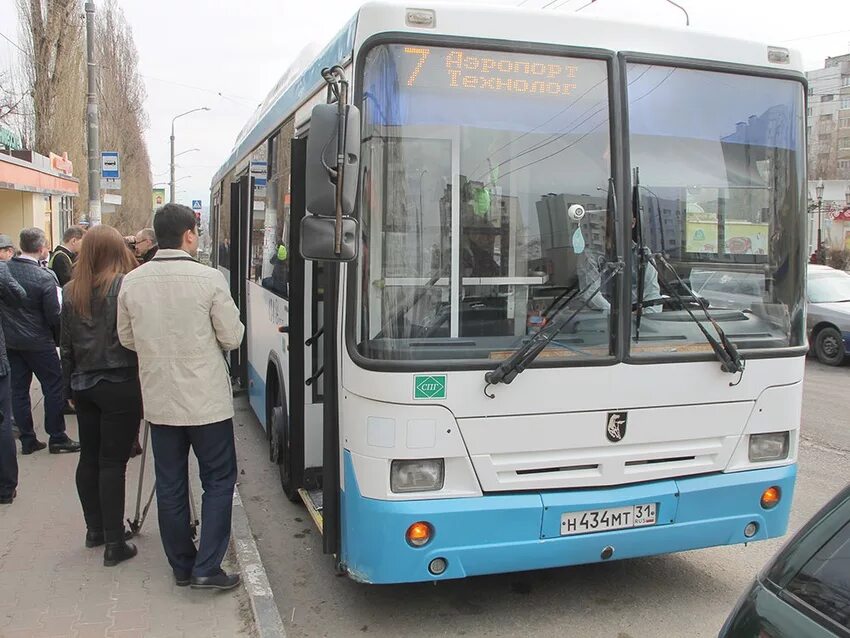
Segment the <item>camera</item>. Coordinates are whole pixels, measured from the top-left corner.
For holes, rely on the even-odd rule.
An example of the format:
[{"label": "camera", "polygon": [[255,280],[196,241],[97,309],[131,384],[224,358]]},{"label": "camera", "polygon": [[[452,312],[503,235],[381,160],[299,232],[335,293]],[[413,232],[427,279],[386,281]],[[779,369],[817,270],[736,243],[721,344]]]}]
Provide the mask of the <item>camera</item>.
[{"label": "camera", "polygon": [[136,240],[135,236],[125,236],[123,239],[128,248],[133,249],[135,248]]}]

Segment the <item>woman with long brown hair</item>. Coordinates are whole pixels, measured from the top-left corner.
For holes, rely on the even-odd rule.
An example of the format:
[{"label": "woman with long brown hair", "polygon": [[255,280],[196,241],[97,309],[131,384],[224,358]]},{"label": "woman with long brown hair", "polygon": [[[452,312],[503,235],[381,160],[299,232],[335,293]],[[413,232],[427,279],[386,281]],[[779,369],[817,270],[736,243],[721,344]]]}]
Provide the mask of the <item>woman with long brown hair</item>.
[{"label": "woman with long brown hair", "polygon": [[117,333],[117,297],[124,277],[136,264],[120,233],[113,227],[99,225],[87,232],[83,239],[70,282],[65,286],[62,315],[61,350],[62,367],[66,396],[71,396],[76,407],[81,449],[76,476],[76,483],[87,529],[85,543],[88,548],[105,544],[104,565],[113,566],[136,555],[136,546],[126,543],[124,527],[125,472],[142,416],[142,403],[136,354],[120,345]]}]

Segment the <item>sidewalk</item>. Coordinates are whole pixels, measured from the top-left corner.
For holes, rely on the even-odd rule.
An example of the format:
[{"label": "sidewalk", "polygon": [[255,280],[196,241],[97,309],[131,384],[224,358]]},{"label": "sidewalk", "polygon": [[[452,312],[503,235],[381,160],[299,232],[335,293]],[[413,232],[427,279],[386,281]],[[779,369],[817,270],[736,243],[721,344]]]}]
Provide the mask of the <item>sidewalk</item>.
[{"label": "sidewalk", "polygon": [[[50,455],[46,449],[28,456],[19,455],[20,476],[17,497],[12,505],[0,506],[0,634],[3,638],[92,637],[229,637],[251,635],[251,609],[243,586],[233,592],[222,593],[176,587],[159,539],[155,498],[139,536],[133,539],[139,550],[138,556],[111,569],[102,565],[103,548],[85,549],[84,542],[85,528],[75,486],[76,454]],[[126,517],[134,517],[140,462],[138,457],[130,461],[127,471]],[[45,441],[40,392],[33,397],[36,432]],[[152,457],[146,462],[145,499],[152,485]],[[66,417],[69,435],[76,439],[76,418]],[[234,559],[227,556],[224,570],[239,571]],[[196,504],[200,508],[200,486],[193,486]]]}]

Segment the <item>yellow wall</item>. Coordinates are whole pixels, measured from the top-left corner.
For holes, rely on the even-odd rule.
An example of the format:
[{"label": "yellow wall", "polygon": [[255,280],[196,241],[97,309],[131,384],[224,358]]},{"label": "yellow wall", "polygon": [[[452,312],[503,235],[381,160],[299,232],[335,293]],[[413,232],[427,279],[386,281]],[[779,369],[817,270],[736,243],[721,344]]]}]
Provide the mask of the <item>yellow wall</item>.
[{"label": "yellow wall", "polygon": [[[20,232],[23,228],[35,226],[44,229],[52,248],[61,242],[59,211],[60,198],[56,196],[51,197],[36,193],[0,189],[0,234],[9,234],[17,247]],[[51,208],[52,201],[52,215],[46,214]]]}]

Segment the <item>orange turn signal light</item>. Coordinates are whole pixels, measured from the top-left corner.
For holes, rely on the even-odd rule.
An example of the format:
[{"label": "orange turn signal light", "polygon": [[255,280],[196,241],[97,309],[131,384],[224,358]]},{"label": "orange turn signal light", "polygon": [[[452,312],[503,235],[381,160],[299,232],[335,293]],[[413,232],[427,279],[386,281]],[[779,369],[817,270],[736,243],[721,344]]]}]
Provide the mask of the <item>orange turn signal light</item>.
[{"label": "orange turn signal light", "polygon": [[771,509],[777,505],[781,498],[781,493],[779,487],[773,486],[764,490],[760,500],[761,506],[765,509]]},{"label": "orange turn signal light", "polygon": [[429,542],[433,535],[433,528],[429,523],[421,521],[409,526],[406,533],[406,539],[409,544],[415,547],[419,547],[423,546]]}]

